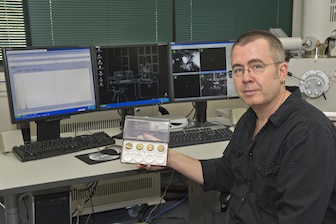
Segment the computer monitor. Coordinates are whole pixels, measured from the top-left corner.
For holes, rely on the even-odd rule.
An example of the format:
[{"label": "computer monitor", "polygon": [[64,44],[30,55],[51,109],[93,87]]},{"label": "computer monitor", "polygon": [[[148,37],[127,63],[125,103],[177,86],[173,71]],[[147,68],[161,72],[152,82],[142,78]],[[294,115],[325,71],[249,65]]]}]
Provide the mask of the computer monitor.
[{"label": "computer monitor", "polygon": [[3,48],[3,57],[4,67],[11,121],[14,124],[24,123],[34,121],[37,123],[37,141],[52,139],[60,137],[60,120],[79,113],[95,111],[97,108],[96,102],[95,71],[95,50],[93,46],[81,46],[61,47],[52,46],[48,47]]},{"label": "computer monitor", "polygon": [[168,45],[169,44],[139,44],[135,45],[124,45],[102,46],[96,46],[97,58],[98,81],[99,97],[99,110],[107,110],[116,109],[121,110],[121,117],[123,123],[124,116],[133,112],[134,108],[144,106],[165,104],[170,102],[169,85]]},{"label": "computer monitor", "polygon": [[206,122],[206,115],[207,101],[212,100],[229,99],[238,97],[230,71],[231,69],[231,52],[234,41],[222,42],[215,41],[217,42],[200,42],[170,43],[169,46],[169,54],[171,68],[170,69],[171,94],[172,102],[194,102],[196,111],[196,125],[203,126]]}]

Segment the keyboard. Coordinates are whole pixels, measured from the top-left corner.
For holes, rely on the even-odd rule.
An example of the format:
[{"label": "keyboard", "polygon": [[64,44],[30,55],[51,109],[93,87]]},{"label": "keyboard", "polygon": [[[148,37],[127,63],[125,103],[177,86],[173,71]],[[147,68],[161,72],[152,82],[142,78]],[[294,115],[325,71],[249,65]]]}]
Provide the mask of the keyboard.
[{"label": "keyboard", "polygon": [[96,148],[116,143],[115,140],[104,132],[91,133],[93,134],[75,136],[77,137],[67,137],[56,139],[49,140],[45,141],[41,141],[33,142],[29,144],[18,146],[13,147],[13,152],[18,158],[22,162],[41,159],[61,155],[76,152],[87,149]]},{"label": "keyboard", "polygon": [[185,146],[201,144],[214,142],[230,140],[232,136],[233,133],[229,128],[225,127],[197,127],[199,128],[184,129],[186,130],[171,131],[170,134],[170,138],[169,145],[171,148]]}]

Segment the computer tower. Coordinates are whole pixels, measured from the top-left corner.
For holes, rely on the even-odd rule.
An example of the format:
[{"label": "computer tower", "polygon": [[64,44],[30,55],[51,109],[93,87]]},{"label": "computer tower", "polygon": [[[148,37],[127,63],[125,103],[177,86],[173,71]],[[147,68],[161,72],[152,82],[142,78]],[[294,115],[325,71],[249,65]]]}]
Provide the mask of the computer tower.
[{"label": "computer tower", "polygon": [[35,192],[31,192],[29,196],[29,203],[30,207],[29,216],[30,224],[72,224],[71,205],[71,196],[69,188],[56,188],[58,189],[53,189],[42,191]]}]

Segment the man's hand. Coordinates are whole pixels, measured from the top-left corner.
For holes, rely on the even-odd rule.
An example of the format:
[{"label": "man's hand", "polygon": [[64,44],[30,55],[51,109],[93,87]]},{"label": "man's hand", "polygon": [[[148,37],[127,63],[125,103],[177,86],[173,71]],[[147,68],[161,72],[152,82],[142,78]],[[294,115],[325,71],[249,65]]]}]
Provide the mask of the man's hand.
[{"label": "man's hand", "polygon": [[144,133],[143,136],[145,140],[147,140],[155,142],[159,142],[160,140],[157,138],[147,133]]},{"label": "man's hand", "polygon": [[[136,164],[136,167],[139,169],[146,169],[150,171],[155,171],[162,170],[166,167],[161,166],[157,166],[148,164]],[[158,142],[159,140],[159,139],[147,133],[144,133],[143,135],[144,139],[155,142]]]},{"label": "man's hand", "polygon": [[159,166],[156,166],[148,164],[136,164],[136,167],[139,169],[145,169],[151,171],[155,171],[162,170],[166,167]]}]

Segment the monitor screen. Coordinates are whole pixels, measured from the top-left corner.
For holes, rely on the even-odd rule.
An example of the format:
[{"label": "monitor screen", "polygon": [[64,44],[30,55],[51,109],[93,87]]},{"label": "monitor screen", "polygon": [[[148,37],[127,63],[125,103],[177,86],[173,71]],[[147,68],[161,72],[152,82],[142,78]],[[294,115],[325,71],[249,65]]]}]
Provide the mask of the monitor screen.
[{"label": "monitor screen", "polygon": [[164,104],[170,102],[169,89],[169,85],[168,44],[147,44],[142,45],[105,46],[96,46],[97,55],[99,100],[99,109],[103,110],[112,109],[119,109],[139,107],[143,106]]},{"label": "monitor screen", "polygon": [[232,98],[237,98],[238,96],[235,89],[232,76],[227,73],[231,70],[231,50],[234,42],[196,42],[194,43],[171,43],[170,46],[171,74],[171,94],[173,102],[179,102],[202,101]]},{"label": "monitor screen", "polygon": [[11,118],[12,123],[28,122],[31,121],[42,122],[62,119],[74,114],[92,111],[96,111],[96,104],[95,83],[94,79],[95,73],[93,62],[95,63],[95,53],[94,48],[89,46],[81,47],[57,47],[54,46],[50,47],[3,48],[4,65]]},{"label": "monitor screen", "polygon": [[231,52],[234,42],[189,42],[187,43],[169,43],[170,75],[170,90],[172,102],[194,102],[196,126],[202,126],[206,124],[206,115],[207,101],[212,100],[239,98],[235,88],[231,73]]}]

